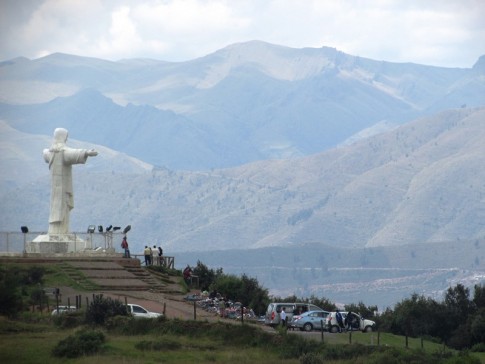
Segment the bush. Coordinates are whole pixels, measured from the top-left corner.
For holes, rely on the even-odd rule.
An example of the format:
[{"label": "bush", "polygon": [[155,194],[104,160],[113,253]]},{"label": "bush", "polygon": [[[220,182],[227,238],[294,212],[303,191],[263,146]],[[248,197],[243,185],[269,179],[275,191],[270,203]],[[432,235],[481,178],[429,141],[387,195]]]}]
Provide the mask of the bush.
[{"label": "bush", "polygon": [[76,311],[72,312],[66,312],[59,315],[56,315],[52,316],[52,320],[54,324],[58,327],[63,328],[73,328],[82,325],[85,319],[84,313],[79,311]]},{"label": "bush", "polygon": [[126,316],[129,314],[127,309],[125,305],[118,300],[114,300],[110,298],[105,298],[101,295],[95,296],[93,300],[88,307],[86,312],[85,321],[87,324],[94,325],[104,325],[108,318],[116,316]]},{"label": "bush", "polygon": [[73,335],[68,336],[66,339],[60,341],[54,348],[51,355],[58,357],[75,358],[82,356],[91,355],[100,352],[105,341],[105,337],[103,333],[99,331],[83,330],[77,332]]},{"label": "bush", "polygon": [[159,351],[174,350],[178,350],[183,346],[180,342],[166,338],[164,340],[160,341],[142,341],[136,344],[135,343],[135,348],[139,350],[146,351]]},{"label": "bush", "polygon": [[304,353],[300,358],[300,364],[323,364],[324,362],[320,355],[319,355],[315,353]]},{"label": "bush", "polygon": [[129,316],[114,316],[116,317],[111,317],[106,320],[104,327],[111,332],[114,332],[123,335],[128,335],[132,336],[139,335],[144,335],[160,331],[161,323],[166,321],[165,317],[161,316],[156,318],[136,318]]},{"label": "bush", "polygon": [[471,349],[469,350],[472,352],[485,352],[485,343],[481,343],[473,345]]}]

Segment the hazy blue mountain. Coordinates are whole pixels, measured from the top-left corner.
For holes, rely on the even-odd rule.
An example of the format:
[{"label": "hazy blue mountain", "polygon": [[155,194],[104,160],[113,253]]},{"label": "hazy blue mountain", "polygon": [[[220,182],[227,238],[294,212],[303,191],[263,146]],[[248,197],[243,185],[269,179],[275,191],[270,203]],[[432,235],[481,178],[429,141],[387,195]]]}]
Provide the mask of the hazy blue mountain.
[{"label": "hazy blue mountain", "polygon": [[[72,218],[73,228],[83,232],[86,225],[112,223],[133,226],[134,245],[139,246],[148,241],[162,241],[168,250],[179,251],[267,247],[317,242],[340,247],[367,247],[481,238],[485,233],[482,222],[485,218],[482,203],[485,190],[483,165],[484,161],[485,108],[450,110],[428,118],[420,119],[355,143],[303,158],[250,163],[236,168],[214,170],[207,172],[173,171],[162,167],[135,173],[121,168],[109,168],[106,173],[83,170],[75,187],[77,205]],[[0,229],[7,230],[18,225],[18,221],[28,220],[33,229],[41,229],[47,220],[48,170],[41,160],[39,151],[39,161],[28,159],[17,161],[17,170],[28,171],[35,184],[20,187],[3,194],[0,201],[5,208],[0,220]],[[43,210],[43,214],[28,210],[32,203]],[[34,163],[43,165],[46,169],[30,168]],[[2,160],[6,160],[13,152],[7,149]],[[41,141],[48,144],[45,135]]]},{"label": "hazy blue mountain", "polygon": [[[483,252],[485,177],[485,56],[481,57],[471,69],[457,69],[377,61],[348,55],[331,48],[292,49],[256,41],[232,45],[201,58],[179,63],[142,59],[111,61],[61,54],[55,54],[35,60],[19,58],[0,63],[0,179],[0,231],[16,231],[24,224],[32,231],[46,231],[49,211],[49,173],[41,152],[50,145],[55,127],[66,127],[70,133],[70,146],[96,148],[101,154],[74,170],[75,207],[71,217],[71,230],[85,232],[88,225],[133,225],[129,235],[132,252],[141,252],[143,245],[161,244],[167,253],[176,252],[179,265],[192,264],[198,256],[232,273],[244,272],[257,276],[277,293],[325,294],[333,291],[335,299],[358,301],[366,289],[386,303],[409,293],[412,288],[437,294],[454,282],[479,283],[483,278],[485,257]],[[310,258],[295,252],[311,249]],[[280,276],[288,288],[277,285]]]},{"label": "hazy blue mountain", "polygon": [[349,55],[328,47],[296,49],[253,41],[232,45],[201,58],[177,63],[139,59],[114,62],[56,53],[36,60],[18,58],[0,64],[0,117],[21,131],[48,134],[53,125],[70,126],[71,135],[81,140],[88,140],[128,153],[149,163],[175,169],[206,170],[213,168],[231,167],[258,160],[299,157],[324,151],[377,124],[398,125],[422,115],[429,115],[448,108],[481,106],[485,104],[485,73],[480,59],[471,69],[447,68],[377,61]]}]

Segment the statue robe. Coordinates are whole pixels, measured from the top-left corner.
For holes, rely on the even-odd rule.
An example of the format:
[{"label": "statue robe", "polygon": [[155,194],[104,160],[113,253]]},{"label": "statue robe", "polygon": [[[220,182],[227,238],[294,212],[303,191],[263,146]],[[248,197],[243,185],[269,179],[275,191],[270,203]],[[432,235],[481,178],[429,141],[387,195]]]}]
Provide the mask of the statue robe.
[{"label": "statue robe", "polygon": [[84,164],[88,158],[87,149],[73,149],[65,146],[57,151],[46,149],[43,152],[44,159],[49,165],[51,176],[51,194],[49,224],[49,234],[69,234],[69,215],[74,206],[74,202],[72,176],[72,164]]}]

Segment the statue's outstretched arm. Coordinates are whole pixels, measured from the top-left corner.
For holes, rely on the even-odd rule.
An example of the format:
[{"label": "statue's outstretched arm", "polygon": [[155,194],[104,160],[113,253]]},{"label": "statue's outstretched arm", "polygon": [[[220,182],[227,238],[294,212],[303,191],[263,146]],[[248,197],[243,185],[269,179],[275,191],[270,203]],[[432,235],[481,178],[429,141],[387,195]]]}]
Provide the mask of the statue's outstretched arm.
[{"label": "statue's outstretched arm", "polygon": [[89,156],[97,156],[98,154],[98,152],[96,150],[92,149],[89,150],[85,153]]}]

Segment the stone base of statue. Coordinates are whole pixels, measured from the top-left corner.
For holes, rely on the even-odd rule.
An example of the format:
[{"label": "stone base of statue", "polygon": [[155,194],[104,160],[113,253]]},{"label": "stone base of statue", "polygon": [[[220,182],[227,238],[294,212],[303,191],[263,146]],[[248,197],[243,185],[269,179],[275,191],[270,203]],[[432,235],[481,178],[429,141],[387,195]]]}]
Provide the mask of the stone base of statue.
[{"label": "stone base of statue", "polygon": [[26,254],[36,254],[52,256],[53,255],[87,256],[113,255],[117,254],[114,248],[110,247],[104,249],[100,247],[93,249],[92,242],[93,241],[80,239],[79,236],[75,234],[44,234],[36,237],[33,241],[26,244]]},{"label": "stone base of statue", "polygon": [[86,243],[85,241],[79,238],[74,234],[46,234],[37,236],[34,240],[27,245],[27,253],[54,254],[65,254],[69,252],[80,250],[85,247]]}]

